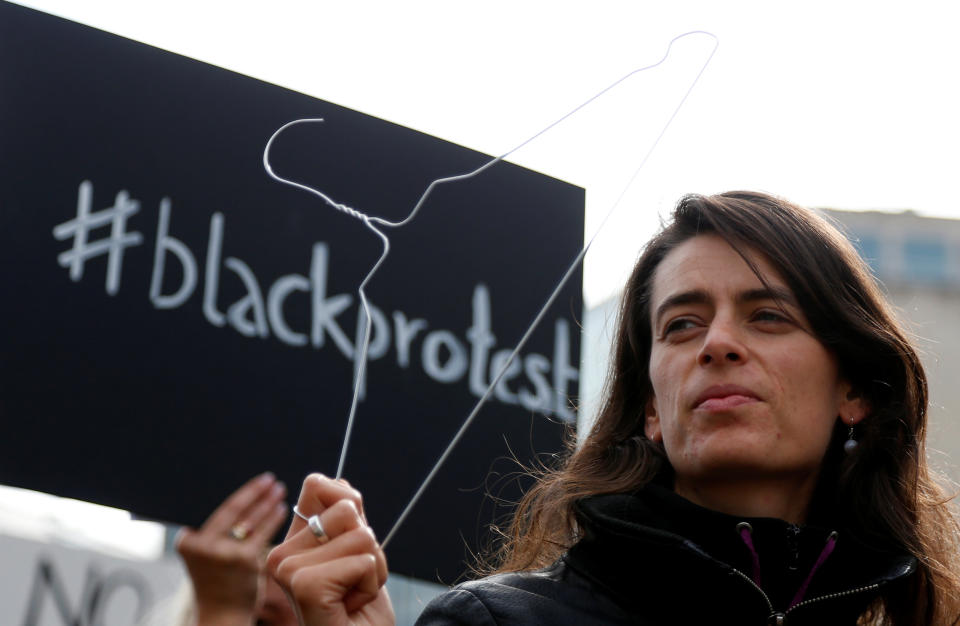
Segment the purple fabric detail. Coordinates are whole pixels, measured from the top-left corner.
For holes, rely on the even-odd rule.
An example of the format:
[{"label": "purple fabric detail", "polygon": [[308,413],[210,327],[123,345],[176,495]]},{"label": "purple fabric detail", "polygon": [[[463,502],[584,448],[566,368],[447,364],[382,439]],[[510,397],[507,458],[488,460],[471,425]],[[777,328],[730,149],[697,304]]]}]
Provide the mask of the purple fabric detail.
[{"label": "purple fabric detail", "polygon": [[816,571],[827,559],[834,549],[837,538],[836,533],[832,533],[828,539],[820,555],[807,576],[807,578],[797,592],[789,606],[790,609],[802,601],[806,593],[808,587]]},{"label": "purple fabric detail", "polygon": [[753,566],[752,577],[753,581],[758,587],[762,587],[761,582],[759,556],[752,541],[751,528],[745,524],[739,530],[741,538],[750,551],[752,558],[752,568]]}]

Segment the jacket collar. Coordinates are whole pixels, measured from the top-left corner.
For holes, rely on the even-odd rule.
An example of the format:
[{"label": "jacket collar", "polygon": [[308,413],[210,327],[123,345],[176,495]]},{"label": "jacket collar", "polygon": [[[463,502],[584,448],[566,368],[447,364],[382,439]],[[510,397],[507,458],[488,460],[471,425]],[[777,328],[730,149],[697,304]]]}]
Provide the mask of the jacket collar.
[{"label": "jacket collar", "polygon": [[[784,611],[821,557],[832,532],[837,532],[835,547],[817,568],[806,590],[806,599],[883,585],[914,573],[917,561],[912,557],[865,546],[853,532],[820,521],[803,527],[772,518],[738,518],[701,507],[654,483],[633,494],[616,494],[591,497],[577,502],[576,511],[584,538],[567,553],[569,565],[605,588],[628,606],[637,596],[637,583],[667,592],[671,584],[697,588],[702,598],[704,588],[721,593],[713,581],[724,580],[724,590],[733,578],[748,598],[755,597],[759,612],[768,609],[767,600],[775,611]],[[734,570],[751,578],[756,562],[736,527],[742,522],[750,523],[752,540],[759,562],[761,583],[766,599],[741,577],[735,576]],[[854,610],[861,611],[873,596],[867,593]]]}]

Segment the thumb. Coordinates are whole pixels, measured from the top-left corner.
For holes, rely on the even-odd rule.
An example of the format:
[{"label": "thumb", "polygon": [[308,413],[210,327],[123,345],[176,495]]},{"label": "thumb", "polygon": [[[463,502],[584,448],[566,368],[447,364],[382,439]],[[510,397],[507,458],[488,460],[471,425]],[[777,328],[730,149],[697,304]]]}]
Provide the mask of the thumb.
[{"label": "thumb", "polygon": [[293,577],[291,590],[309,623],[336,623],[351,613],[358,610],[377,597],[379,586],[377,581],[376,560],[371,554],[360,554],[347,556],[310,567],[299,572]]},{"label": "thumb", "polygon": [[174,538],[174,546],[177,552],[182,556],[185,550],[189,553],[195,541],[196,531],[188,527],[184,526],[179,529]]}]

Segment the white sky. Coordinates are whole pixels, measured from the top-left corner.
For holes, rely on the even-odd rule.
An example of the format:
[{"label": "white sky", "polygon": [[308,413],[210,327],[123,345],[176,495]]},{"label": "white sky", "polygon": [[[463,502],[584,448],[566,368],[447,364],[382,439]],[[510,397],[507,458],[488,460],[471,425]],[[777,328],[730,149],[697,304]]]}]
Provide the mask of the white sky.
[{"label": "white sky", "polygon": [[[721,40],[715,58],[587,259],[585,292],[588,302],[596,302],[620,286],[636,253],[655,227],[657,212],[665,212],[682,193],[747,188],[775,192],[802,204],[847,209],[914,209],[924,214],[960,218],[960,203],[954,190],[960,163],[960,89],[957,81],[960,41],[955,28],[960,11],[949,2],[751,2],[548,2],[489,0],[482,3],[439,1],[382,2],[145,0],[35,0],[21,3],[297,90],[493,154],[501,154],[632,69],[657,61],[671,38],[689,30],[710,30]],[[581,117],[511,160],[588,187],[588,236],[598,224],[709,51],[710,41],[690,37],[677,45],[667,64],[633,79],[630,88],[597,104],[591,116]]]}]

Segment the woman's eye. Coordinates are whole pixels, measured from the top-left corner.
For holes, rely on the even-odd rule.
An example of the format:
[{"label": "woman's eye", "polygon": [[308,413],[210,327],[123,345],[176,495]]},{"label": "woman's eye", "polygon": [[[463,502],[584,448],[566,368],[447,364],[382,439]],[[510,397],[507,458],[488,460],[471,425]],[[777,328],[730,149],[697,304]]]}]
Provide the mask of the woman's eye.
[{"label": "woman's eye", "polygon": [[780,311],[770,310],[761,310],[757,312],[753,316],[754,321],[769,322],[789,322],[790,318]]},{"label": "woman's eye", "polygon": [[664,328],[663,333],[664,337],[674,332],[682,331],[697,326],[693,320],[686,318],[681,318],[670,321]]}]

